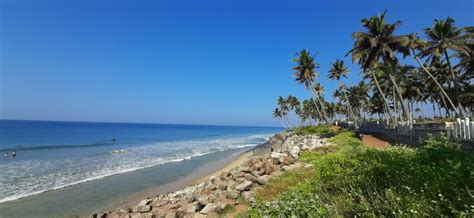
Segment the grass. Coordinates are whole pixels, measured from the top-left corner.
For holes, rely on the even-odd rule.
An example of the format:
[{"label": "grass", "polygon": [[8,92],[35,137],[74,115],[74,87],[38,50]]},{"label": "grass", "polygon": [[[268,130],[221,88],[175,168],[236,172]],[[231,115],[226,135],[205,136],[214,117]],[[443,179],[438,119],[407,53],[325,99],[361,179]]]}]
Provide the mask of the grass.
[{"label": "grass", "polygon": [[336,132],[332,127],[331,129],[331,125],[320,125],[316,126],[303,126],[294,128],[289,131],[292,131],[299,135],[304,135],[315,134],[320,135],[324,137],[331,137],[335,135],[337,133]]},{"label": "grass", "polygon": [[392,147],[385,149],[374,149],[366,147],[353,133],[341,131],[329,140],[334,143],[331,148],[314,152],[306,152],[302,154],[301,161],[313,164],[315,169],[309,170],[298,170],[284,174],[278,179],[271,180],[263,190],[257,192],[257,203],[244,216],[258,217],[267,215],[271,217],[295,215],[299,217],[316,216],[392,216],[396,215],[437,216],[441,215],[454,216],[474,216],[474,153],[460,151],[459,145],[444,138],[431,138],[423,142],[421,148],[417,149],[405,147]]}]

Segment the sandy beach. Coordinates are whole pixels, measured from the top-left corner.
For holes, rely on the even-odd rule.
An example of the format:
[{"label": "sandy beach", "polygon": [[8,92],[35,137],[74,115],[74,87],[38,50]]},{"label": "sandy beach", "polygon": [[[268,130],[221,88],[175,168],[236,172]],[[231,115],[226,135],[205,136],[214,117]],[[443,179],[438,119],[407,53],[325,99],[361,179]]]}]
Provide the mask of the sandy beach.
[{"label": "sandy beach", "polygon": [[270,148],[272,145],[268,143],[263,143],[244,152],[228,156],[224,158],[202,165],[195,171],[193,173],[180,178],[175,181],[146,190],[143,191],[130,196],[127,200],[120,205],[120,208],[126,208],[136,204],[143,199],[181,190],[186,187],[202,183],[208,181],[212,176],[217,176],[223,172],[227,171],[240,165],[246,161],[258,156],[270,153]]}]

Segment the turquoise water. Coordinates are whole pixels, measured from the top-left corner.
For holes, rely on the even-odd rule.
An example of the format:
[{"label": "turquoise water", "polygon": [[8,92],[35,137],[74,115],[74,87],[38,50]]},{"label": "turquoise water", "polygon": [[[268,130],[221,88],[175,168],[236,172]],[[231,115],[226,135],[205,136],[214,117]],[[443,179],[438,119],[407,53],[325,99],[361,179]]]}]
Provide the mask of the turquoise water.
[{"label": "turquoise water", "polygon": [[[133,194],[159,185],[168,183],[191,173],[206,163],[237,154],[264,142],[272,134],[281,130],[278,128],[186,125],[143,124],[25,121],[12,121],[0,120],[0,152],[10,154],[0,159],[0,217],[7,217],[14,214],[18,216],[33,216],[41,217],[82,215],[118,204]],[[14,149],[18,155],[14,158],[10,155]]]}]

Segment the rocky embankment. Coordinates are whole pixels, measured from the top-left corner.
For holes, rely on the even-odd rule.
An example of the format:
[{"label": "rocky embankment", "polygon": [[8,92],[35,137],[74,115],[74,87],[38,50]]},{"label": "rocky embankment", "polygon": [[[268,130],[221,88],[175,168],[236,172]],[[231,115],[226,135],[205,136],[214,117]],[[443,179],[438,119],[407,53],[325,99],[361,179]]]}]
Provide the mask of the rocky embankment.
[{"label": "rocky embankment", "polygon": [[290,132],[283,132],[273,136],[267,141],[275,151],[258,156],[254,156],[239,166],[227,171],[222,172],[219,176],[213,176],[206,182],[188,187],[182,190],[142,200],[138,205],[125,209],[124,208],[108,212],[96,213],[92,217],[124,217],[136,218],[141,217],[152,218],[171,217],[169,218],[184,217],[219,217],[227,207],[235,206],[239,204],[255,202],[253,191],[257,188],[267,183],[270,178],[278,176],[284,171],[291,170],[300,167],[307,167],[296,161],[299,157],[301,151],[308,150],[312,150],[329,144],[325,138],[321,138],[316,135],[299,136]]}]

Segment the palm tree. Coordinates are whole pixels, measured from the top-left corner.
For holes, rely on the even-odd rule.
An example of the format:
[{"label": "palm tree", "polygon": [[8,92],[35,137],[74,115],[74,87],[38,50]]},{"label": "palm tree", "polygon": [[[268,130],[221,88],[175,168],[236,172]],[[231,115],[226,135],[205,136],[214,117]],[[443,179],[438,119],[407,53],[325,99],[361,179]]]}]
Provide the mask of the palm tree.
[{"label": "palm tree", "polygon": [[365,18],[362,20],[362,24],[367,32],[354,32],[352,36],[355,41],[353,47],[346,55],[352,54],[352,62],[358,61],[364,71],[368,70],[377,65],[380,60],[382,61],[388,71],[388,75],[401,104],[406,119],[408,120],[409,114],[407,105],[403,104],[403,98],[398,84],[397,83],[393,74],[394,67],[398,61],[396,54],[399,53],[405,56],[410,54],[410,50],[407,46],[409,42],[409,36],[405,35],[397,36],[393,35],[396,29],[400,26],[401,22],[397,21],[392,24],[386,23],[385,19],[386,11],[384,13],[375,17]]},{"label": "palm tree", "polygon": [[357,117],[356,117],[352,106],[350,100],[349,102],[348,94],[348,90],[347,86],[343,83],[341,83],[339,87],[334,91],[333,96],[337,97],[339,98],[344,97],[344,101],[345,101],[349,110],[350,115],[356,124],[357,126]]},{"label": "palm tree", "polygon": [[324,87],[319,83],[315,83],[314,88],[313,86],[313,91],[315,94],[317,99],[321,106],[321,111],[322,111],[325,118],[326,119],[328,118],[327,115],[325,104],[323,98],[324,91]]},{"label": "palm tree", "polygon": [[274,118],[278,118],[285,129],[286,129],[290,128],[288,126],[288,124],[286,124],[283,120],[283,116],[282,112],[279,108],[275,108],[273,112],[273,116]]},{"label": "palm tree", "polygon": [[[317,76],[319,76],[315,69],[320,66],[314,62],[314,59],[308,51],[304,49],[298,55],[297,53],[298,58],[292,59],[293,62],[297,63],[297,66],[293,67],[295,71],[293,75],[296,79],[295,79],[298,83],[303,85],[310,93],[311,96],[313,93],[314,81]],[[324,108],[321,104],[321,109],[324,120],[328,120],[324,110]],[[315,104],[317,104],[316,100]]]},{"label": "palm tree", "polygon": [[427,28],[423,31],[427,36],[429,40],[427,48],[421,52],[422,56],[430,56],[439,57],[444,55],[446,62],[447,62],[452,79],[453,87],[456,98],[456,103],[458,107],[459,113],[462,117],[463,113],[463,109],[459,97],[458,80],[458,76],[456,72],[454,72],[448,52],[448,50],[463,54],[469,54],[469,50],[467,46],[470,42],[472,45],[472,40],[468,40],[470,36],[472,38],[471,34],[465,35],[464,36],[465,28],[457,28],[454,24],[455,20],[448,16],[446,20],[439,20],[435,19],[433,26],[431,28]]},{"label": "palm tree", "polygon": [[[443,99],[446,98],[451,106],[455,112],[457,116],[460,116],[459,110],[457,109],[449,95],[445,92],[444,88],[431,72],[427,68],[420,60],[418,57],[420,55],[416,54],[415,49],[423,51],[427,44],[427,42],[420,40],[418,36],[414,35],[411,35],[410,40],[410,44],[409,46],[412,52],[413,57],[424,72],[428,74],[429,77],[433,80],[440,90]],[[433,63],[440,59],[437,59],[439,58],[433,57],[431,62]]]}]

